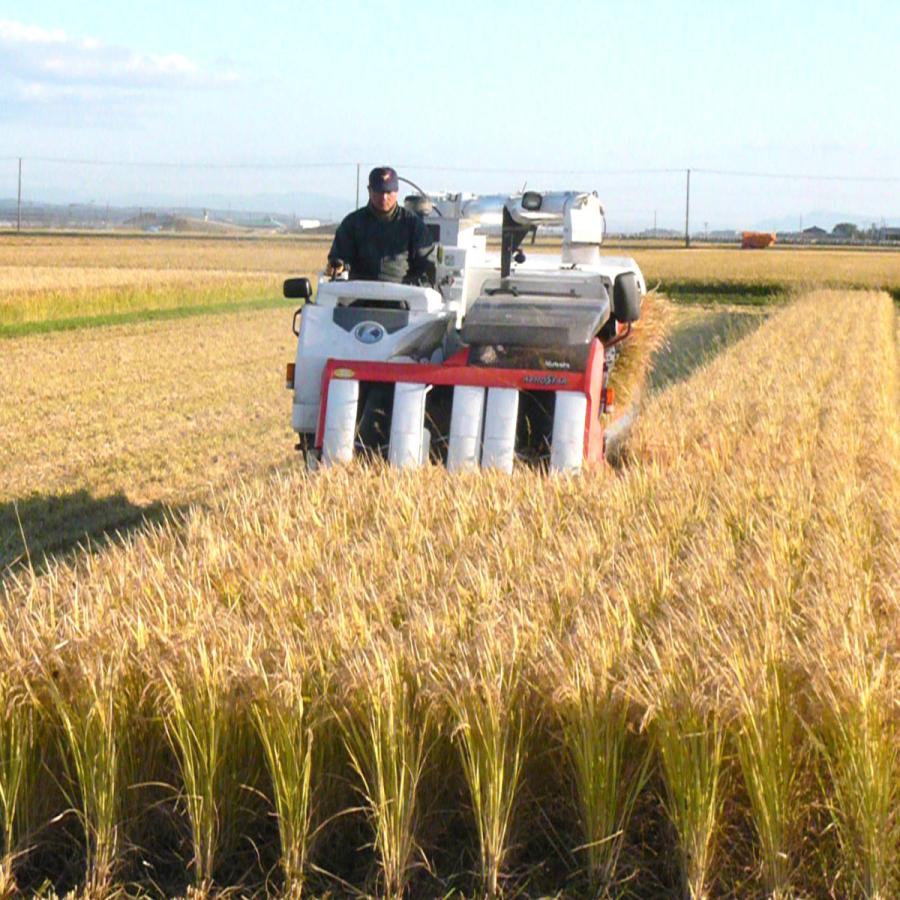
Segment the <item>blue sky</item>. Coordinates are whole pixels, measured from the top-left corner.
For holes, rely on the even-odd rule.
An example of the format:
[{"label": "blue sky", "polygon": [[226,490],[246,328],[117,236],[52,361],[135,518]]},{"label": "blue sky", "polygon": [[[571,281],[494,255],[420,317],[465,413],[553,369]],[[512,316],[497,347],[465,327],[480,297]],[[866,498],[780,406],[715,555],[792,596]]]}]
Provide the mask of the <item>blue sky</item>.
[{"label": "blue sky", "polygon": [[[691,168],[900,178],[900,61],[900,2],[617,3],[437,2],[168,2],[0,2],[0,157],[70,157],[105,160],[234,163],[350,163],[344,167],[299,170],[197,170],[92,168],[29,162],[27,183],[33,195],[70,189],[74,198],[113,202],[142,193],[176,199],[271,196],[280,192],[319,193],[354,200],[356,160],[367,166],[392,161],[429,189],[514,190],[527,178],[529,186],[598,188],[610,212],[676,225],[683,202],[683,174],[606,174],[620,170]],[[694,179],[694,220],[718,224],[829,209],[891,219],[900,216],[900,183],[757,180],[698,174]],[[14,193],[13,166],[0,160],[0,197]],[[583,175],[552,174],[575,169]]]}]

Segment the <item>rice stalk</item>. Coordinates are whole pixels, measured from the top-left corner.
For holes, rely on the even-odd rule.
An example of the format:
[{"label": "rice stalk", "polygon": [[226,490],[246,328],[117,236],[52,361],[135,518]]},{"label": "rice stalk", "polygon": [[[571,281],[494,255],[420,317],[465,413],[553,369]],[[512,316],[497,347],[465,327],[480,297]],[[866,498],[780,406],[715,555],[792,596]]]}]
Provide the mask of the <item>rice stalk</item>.
[{"label": "rice stalk", "polygon": [[359,779],[367,813],[375,834],[375,848],[383,879],[382,891],[386,897],[401,897],[405,892],[416,849],[417,794],[424,769],[431,726],[431,714],[422,692],[421,676],[417,660],[398,646],[379,642],[348,660],[346,676],[349,680],[349,701],[338,718],[351,764]]},{"label": "rice stalk", "polygon": [[690,643],[676,644],[667,641],[661,648],[649,647],[650,662],[641,674],[645,681],[645,690],[652,698],[647,715],[659,758],[665,789],[664,806],[675,829],[682,879],[683,895],[690,900],[702,900],[709,896],[716,834],[720,825],[723,804],[722,769],[725,746],[725,731],[717,698],[707,696],[697,656],[705,652]]},{"label": "rice stalk", "polygon": [[791,896],[792,859],[797,813],[798,744],[800,736],[800,724],[793,687],[783,661],[774,657],[767,645],[761,652],[761,661],[743,655],[732,659],[738,709],[736,728],[736,744],[739,763],[749,797],[753,822],[758,837],[764,887],[768,896],[778,900]]},{"label": "rice stalk", "polygon": [[295,647],[289,643],[271,669],[256,655],[250,657],[250,669],[258,681],[251,707],[251,717],[262,746],[272,787],[279,832],[280,856],[286,895],[299,898],[303,893],[308,871],[316,810],[321,804],[323,756],[322,717],[315,712],[311,692],[311,680]]},{"label": "rice stalk", "polygon": [[561,722],[563,744],[572,769],[583,839],[580,849],[584,851],[589,885],[593,896],[607,896],[613,893],[617,880],[617,870],[629,821],[651,771],[652,747],[638,738],[631,728],[631,703],[621,690],[621,673],[630,642],[627,628],[620,623],[611,623],[602,614],[591,611],[580,622],[570,646],[552,655],[554,676],[562,679],[562,685],[554,700]]},{"label": "rice stalk", "polygon": [[43,686],[54,721],[58,724],[61,756],[69,771],[65,791],[72,808],[76,810],[85,835],[85,889],[90,896],[101,896],[110,891],[121,850],[121,833],[125,793],[132,779],[129,739],[132,732],[130,721],[137,698],[129,681],[127,658],[94,656],[81,642],[66,647],[70,660],[48,660],[58,671],[46,671]]},{"label": "rice stalk", "polygon": [[897,725],[895,686],[890,686],[887,658],[873,661],[859,658],[848,662],[822,688],[828,716],[817,731],[819,747],[825,761],[829,779],[822,787],[835,829],[850,890],[872,900],[886,900],[897,895],[900,858],[900,730]]},{"label": "rice stalk", "polygon": [[672,305],[664,295],[651,291],[645,295],[640,320],[633,332],[618,348],[615,361],[610,373],[609,386],[615,393],[616,404],[621,410],[640,400],[648,378],[654,356],[664,345],[672,325],[673,315]]},{"label": "rice stalk", "polygon": [[224,843],[224,817],[235,810],[238,785],[235,777],[236,751],[239,745],[236,687],[233,679],[232,660],[221,640],[207,639],[200,635],[185,643],[179,656],[164,661],[159,672],[163,722],[166,734],[176,758],[184,789],[184,800],[190,825],[193,854],[191,862],[195,887],[201,894],[209,891],[218,855]]},{"label": "rice stalk", "polygon": [[491,897],[497,896],[508,852],[514,806],[524,764],[529,728],[529,714],[525,707],[526,691],[523,651],[516,631],[512,629],[501,637],[483,638],[449,675],[446,684],[447,700],[454,722],[454,736],[457,742],[477,828],[480,858],[480,874],[485,895]]},{"label": "rice stalk", "polygon": [[[16,893],[14,864],[25,852],[25,843],[33,825],[33,810],[40,773],[40,742],[42,738],[42,717],[29,686],[29,676],[19,667],[12,670],[4,666],[0,678],[0,805],[2,809],[3,853],[0,863],[0,897]],[[1,640],[6,644],[5,635]]]}]

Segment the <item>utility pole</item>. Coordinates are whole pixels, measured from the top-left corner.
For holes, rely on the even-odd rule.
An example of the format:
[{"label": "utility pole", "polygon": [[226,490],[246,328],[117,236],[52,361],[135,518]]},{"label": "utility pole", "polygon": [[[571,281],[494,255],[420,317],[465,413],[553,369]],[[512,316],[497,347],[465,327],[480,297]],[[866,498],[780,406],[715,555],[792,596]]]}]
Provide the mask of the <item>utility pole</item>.
[{"label": "utility pole", "polygon": [[17,206],[17,233],[21,231],[21,198],[22,176],[22,159],[21,156],[18,160],[18,183]]},{"label": "utility pole", "polygon": [[356,199],[355,208],[359,208],[360,202],[360,178],[361,164],[358,162],[356,165]]},{"label": "utility pole", "polygon": [[690,209],[690,181],[691,171],[689,167],[686,171],[686,200],[685,223],[685,247],[690,249],[689,213]]},{"label": "utility pole", "polygon": [[656,238],[657,236],[657,210],[654,210],[653,227],[653,237]]}]

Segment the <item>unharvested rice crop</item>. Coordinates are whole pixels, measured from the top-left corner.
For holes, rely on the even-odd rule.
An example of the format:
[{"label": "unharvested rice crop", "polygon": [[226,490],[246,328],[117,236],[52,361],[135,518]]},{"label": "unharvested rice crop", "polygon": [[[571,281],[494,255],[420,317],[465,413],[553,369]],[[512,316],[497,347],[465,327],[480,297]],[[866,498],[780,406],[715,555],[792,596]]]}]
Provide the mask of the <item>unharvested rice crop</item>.
[{"label": "unharvested rice crop", "polygon": [[622,250],[636,257],[651,285],[659,280],[665,285],[675,282],[717,283],[738,285],[771,284],[797,289],[819,286],[843,286],[877,288],[895,291],[900,290],[900,252],[893,250],[826,248],[777,248],[759,251],[744,251],[734,247],[705,247],[653,249],[636,246]]},{"label": "unharvested rice crop", "polygon": [[816,292],[777,312],[759,329],[650,402],[635,431],[626,467],[570,478],[533,473],[449,475],[439,467],[404,473],[359,464],[311,475],[295,470],[237,483],[206,506],[106,549],[5,583],[0,628],[0,787],[7,882],[33,888],[49,876],[60,890],[82,884],[95,896],[129,881],[166,893],[241,883],[245,889],[425,896],[560,892],[583,897],[628,889],[635,896],[896,896],[900,850],[900,735],[897,718],[900,617],[900,385],[895,309],[885,294]]}]

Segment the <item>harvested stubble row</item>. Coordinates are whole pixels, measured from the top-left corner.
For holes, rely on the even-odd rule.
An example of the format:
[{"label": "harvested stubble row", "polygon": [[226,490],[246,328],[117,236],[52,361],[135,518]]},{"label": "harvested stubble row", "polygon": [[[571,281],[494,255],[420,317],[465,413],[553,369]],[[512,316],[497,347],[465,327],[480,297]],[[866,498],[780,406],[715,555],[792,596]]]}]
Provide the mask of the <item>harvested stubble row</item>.
[{"label": "harvested stubble row", "polygon": [[[240,878],[242,837],[253,840],[258,874],[292,892],[358,888],[385,895],[563,890],[568,895],[597,895],[626,881],[633,895],[895,896],[900,858],[900,735],[897,718],[900,617],[900,401],[895,313],[887,294],[816,293],[792,304],[684,383],[655,396],[636,427],[626,468],[577,478],[549,478],[537,474],[448,476],[441,468],[401,474],[375,466],[282,475],[240,485],[181,521],[6,588],[0,673],[3,719],[0,787],[8,877],[40,882],[48,854],[15,855],[54,836],[39,827],[67,806],[76,809],[87,853],[81,866],[54,864],[58,884],[78,878],[99,893],[152,865],[157,890],[183,888],[186,865],[199,888]],[[188,827],[190,848],[173,854],[168,833]],[[184,803],[167,805],[160,781],[177,786]],[[265,830],[266,809],[276,813],[279,839]],[[49,767],[64,797],[45,790]]]}]

